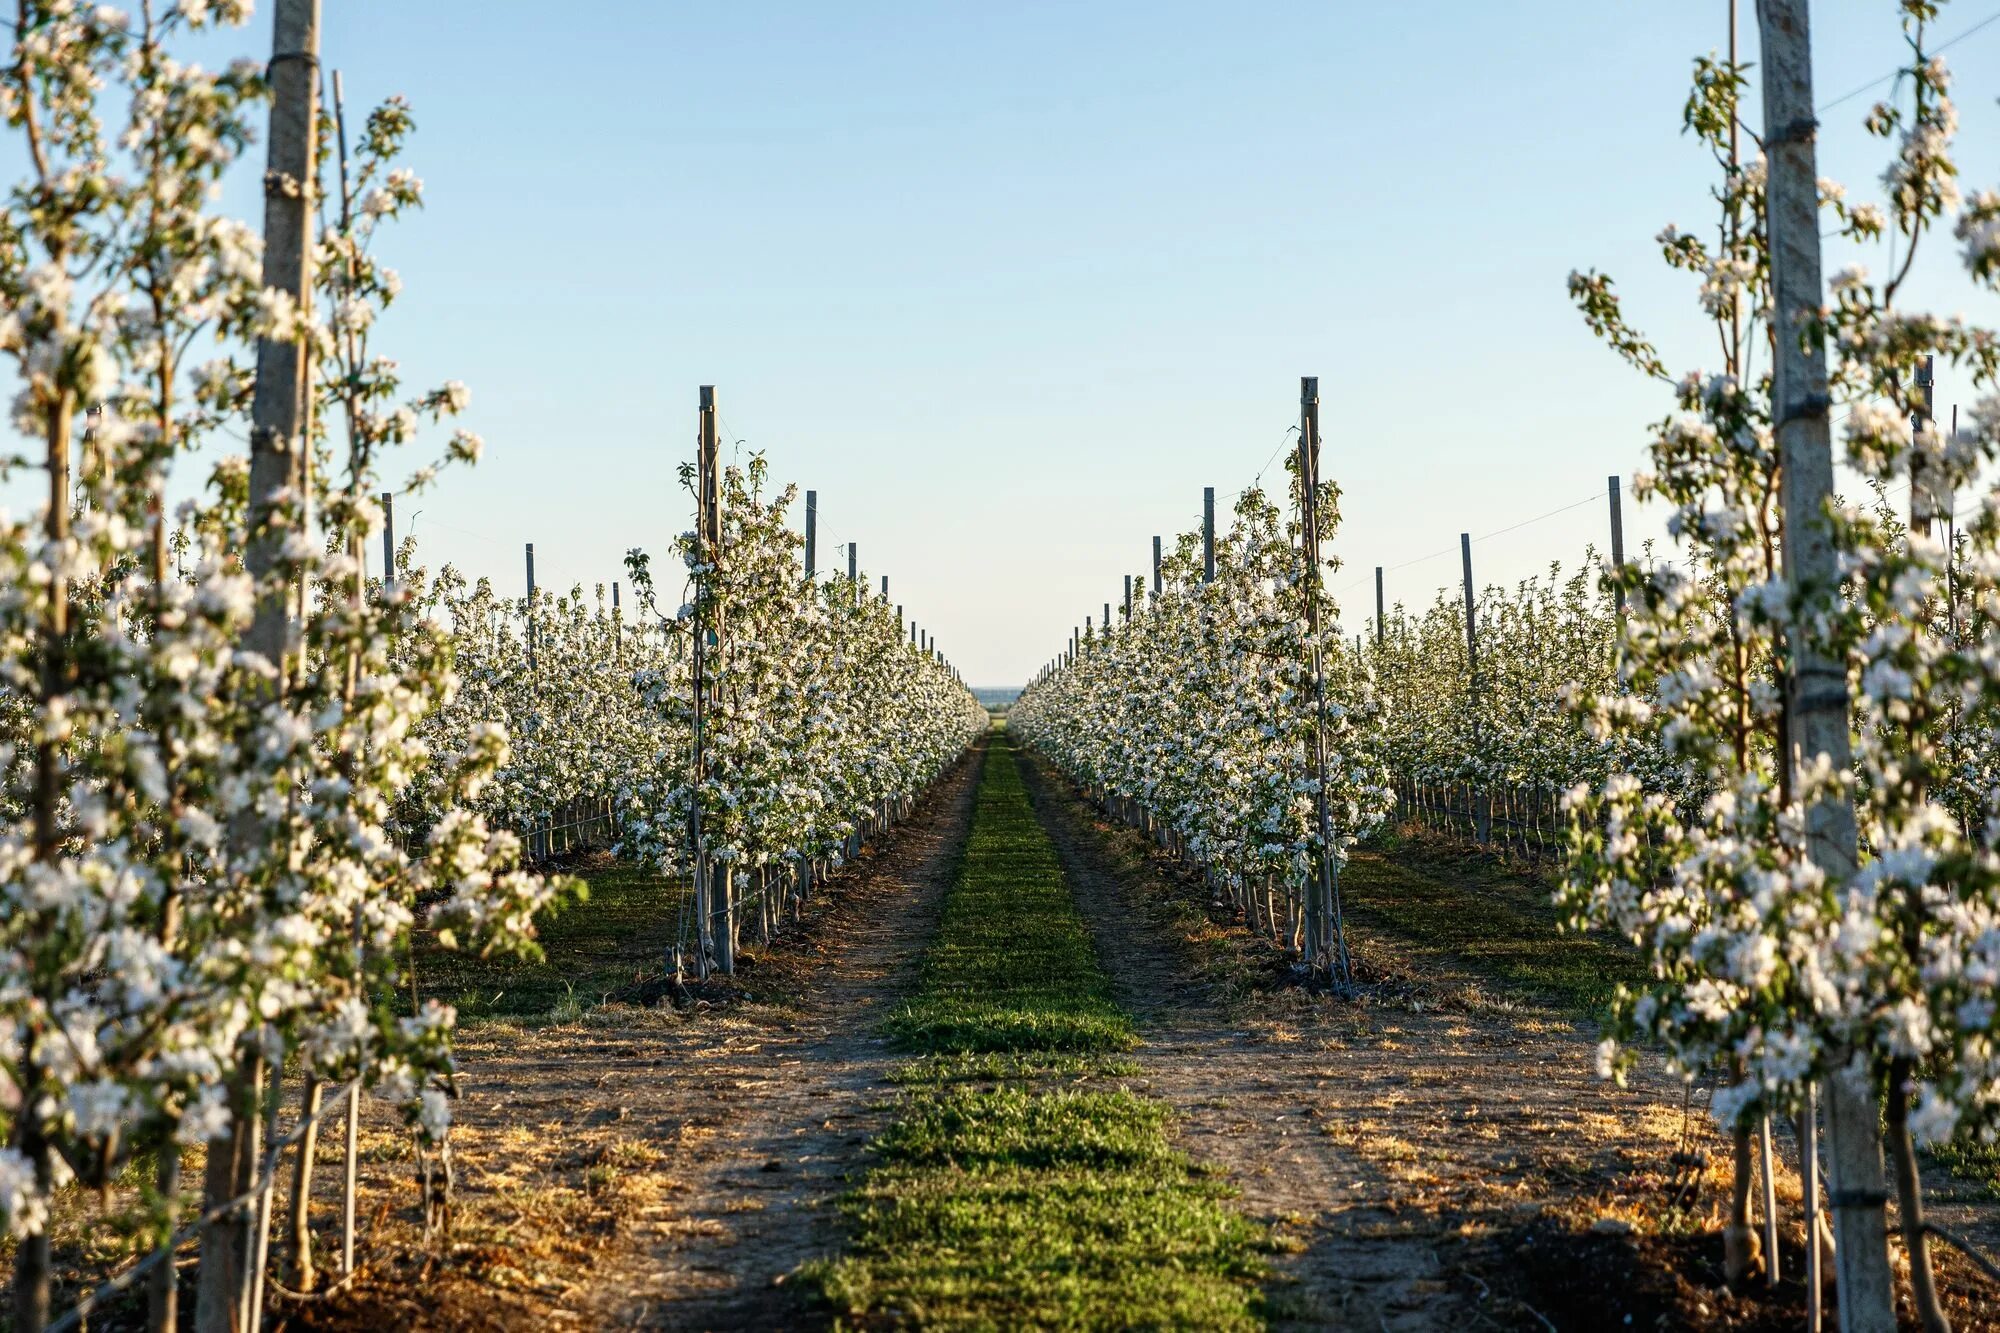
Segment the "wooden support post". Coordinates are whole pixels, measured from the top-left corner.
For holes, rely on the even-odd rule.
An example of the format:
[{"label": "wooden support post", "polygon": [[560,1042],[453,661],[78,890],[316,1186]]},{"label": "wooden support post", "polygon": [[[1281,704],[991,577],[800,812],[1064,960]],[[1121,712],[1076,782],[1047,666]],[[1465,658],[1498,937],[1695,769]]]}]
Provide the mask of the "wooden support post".
[{"label": "wooden support post", "polygon": [[[1783,564],[1793,594],[1830,607],[1838,597],[1839,568],[1823,512],[1834,491],[1825,336],[1811,322],[1826,299],[1821,271],[1820,210],[1807,0],[1760,0],[1762,102],[1767,160],[1767,229],[1773,294],[1772,327],[1788,333],[1775,339],[1773,415],[1782,468]],[[1867,1075],[1852,1068],[1828,1076],[1823,1093],[1829,1139],[1829,1191],[1835,1223],[1839,1318],[1844,1333],[1888,1333],[1897,1327],[1886,1227],[1886,1185],[1879,1100]],[[1791,772],[1824,762],[1837,774],[1851,769],[1850,703],[1845,668],[1808,635],[1789,654],[1786,687]],[[1837,790],[1806,809],[1807,852],[1835,892],[1843,891],[1858,866],[1857,828],[1851,797]]]},{"label": "wooden support post", "polygon": [[806,493],[805,510],[805,532],[804,565],[805,578],[809,581],[814,578],[816,570],[817,532],[817,492],[809,489]]},{"label": "wooden support post", "polygon": [[[1608,479],[1608,495],[1610,522],[1611,561],[1614,572],[1621,571],[1624,563],[1622,516],[1621,481],[1619,476],[1611,475]],[[1616,594],[1616,607],[1621,616],[1625,608],[1625,594],[1621,585]]]},{"label": "wooden support post", "polygon": [[1212,583],[1215,576],[1215,490],[1212,486],[1204,488],[1203,545],[1204,550],[1203,583]]},{"label": "wooden support post", "polygon": [[383,515],[383,556],[382,583],[385,594],[396,573],[393,504],[393,493],[385,490],[380,496]]},{"label": "wooden support post", "polygon": [[[1468,682],[1473,720],[1475,750],[1479,746],[1482,729],[1480,724],[1483,701],[1480,684],[1476,620],[1476,595],[1471,562],[1469,533],[1461,533],[1461,546],[1463,573],[1463,588],[1468,656]],[[1490,794],[1482,788],[1472,793],[1473,819],[1476,839],[1482,846],[1490,842],[1491,832]]]},{"label": "wooden support post", "polygon": [[1327,790],[1326,695],[1324,660],[1320,643],[1322,560],[1322,544],[1317,509],[1320,455],[1318,378],[1302,376],[1299,457],[1302,574],[1305,582],[1309,669],[1313,680],[1313,732],[1309,751],[1315,788],[1314,810],[1318,843],[1305,908],[1305,938],[1303,946],[1309,966],[1343,986],[1351,980],[1351,964],[1346,943],[1338,886],[1338,860]]},{"label": "wooden support post", "polygon": [[527,656],[531,672],[536,666],[536,590],[534,546],[531,541],[525,547],[526,581],[526,602],[525,625]]},{"label": "wooden support post", "polygon": [[[729,910],[727,870],[708,856],[699,803],[690,804],[690,838],[694,864],[694,894],[702,975],[711,964],[728,975],[734,968],[733,921]],[[708,777],[707,724],[712,701],[709,656],[722,650],[722,628],[718,609],[711,603],[712,589],[706,575],[696,587],[696,620],[693,637],[693,729],[692,746],[695,782],[699,785]],[[713,385],[699,387],[697,466],[697,561],[712,566],[720,557],[720,530],[717,419]]]},{"label": "wooden support post", "polygon": [[[1915,447],[1934,421],[1934,357],[1927,354],[1916,371],[1915,384],[1918,391],[1918,407],[1911,415],[1912,443],[1910,474],[1910,532],[1917,536],[1929,536],[1936,507],[1931,494],[1934,483],[1926,477],[1927,463],[1923,449]],[[1944,517],[1949,518],[1948,509]]]}]

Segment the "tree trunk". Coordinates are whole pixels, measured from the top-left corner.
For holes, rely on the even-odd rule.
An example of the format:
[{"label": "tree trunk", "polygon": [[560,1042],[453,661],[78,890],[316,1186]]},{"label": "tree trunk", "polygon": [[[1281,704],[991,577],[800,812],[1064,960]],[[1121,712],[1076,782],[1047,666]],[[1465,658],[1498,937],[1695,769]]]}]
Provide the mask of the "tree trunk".
[{"label": "tree trunk", "polygon": [[[51,1246],[46,1222],[42,1228],[19,1241],[15,1259],[13,1328],[20,1333],[40,1333],[48,1322],[50,1301]],[[37,1191],[46,1199],[54,1192],[51,1153],[42,1119],[31,1112],[42,1082],[39,1065],[31,1056],[21,1061],[21,1110],[14,1133],[15,1147],[34,1167]],[[38,1038],[30,1032],[30,1043]]]},{"label": "tree trunk", "polygon": [[1761,1251],[1759,1239],[1751,1222],[1750,1199],[1754,1180],[1752,1134],[1748,1125],[1740,1123],[1732,1128],[1732,1164],[1733,1170],[1728,1219],[1724,1231],[1725,1253],[1724,1277],[1730,1287],[1740,1287],[1749,1276],[1758,1270]]},{"label": "tree trunk", "polygon": [[322,1104],[323,1087],[319,1077],[309,1075],[303,1101],[302,1112],[305,1128],[298,1146],[290,1208],[292,1261],[291,1270],[296,1289],[302,1292],[311,1292],[315,1282],[310,1221],[311,1195],[319,1129],[318,1116]]},{"label": "tree trunk", "polygon": [[164,1237],[160,1248],[161,1260],[149,1276],[147,1333],[176,1333],[179,1324],[178,1279],[173,1238],[178,1220],[181,1167],[181,1155],[179,1143],[170,1137],[162,1146],[158,1165],[157,1186],[166,1210]]},{"label": "tree trunk", "polygon": [[731,893],[733,886],[732,873],[728,865],[711,863],[710,902],[717,970],[724,975],[733,975],[735,970],[736,941]]},{"label": "tree trunk", "polygon": [[[1834,491],[1824,338],[1802,322],[1814,318],[1823,301],[1808,0],[1759,0],[1764,136],[1768,162],[1768,236],[1775,301],[1774,421],[1782,460],[1785,565],[1794,595],[1823,606],[1838,596],[1838,570],[1823,512]],[[1887,1249],[1884,1176],[1875,1095],[1865,1070],[1850,1067],[1825,1079],[1824,1100],[1830,1139],[1830,1196],[1835,1217],[1840,1324],[1845,1333],[1888,1333],[1895,1328],[1892,1280]],[[1849,705],[1844,667],[1803,634],[1790,644],[1786,710],[1794,771],[1824,755],[1836,773],[1850,768]],[[1817,801],[1807,812],[1808,854],[1837,888],[1852,878],[1857,854],[1854,812],[1846,797]]]},{"label": "tree trunk", "polygon": [[[53,1190],[53,1163],[46,1125],[37,1108],[42,1096],[43,1070],[33,1047],[42,1039],[39,1021],[25,1035],[25,1054],[19,1065],[19,1106],[13,1133],[16,1148],[33,1167],[37,1192],[47,1201]],[[50,864],[60,859],[62,842],[58,819],[65,781],[60,739],[51,728],[38,728],[42,734],[36,745],[33,822],[36,861]],[[70,537],[70,471],[72,395],[64,388],[49,407],[47,446],[49,493],[44,529],[52,549]],[[38,1333],[49,1320],[51,1245],[46,1225],[20,1242],[15,1259],[13,1327],[21,1333]],[[44,614],[40,705],[46,712],[67,689],[69,670],[69,585],[59,562],[51,568]]]},{"label": "tree trunk", "polygon": [[1899,1223],[1909,1263],[1912,1292],[1924,1333],[1951,1333],[1951,1324],[1941,1305],[1928,1250],[1921,1179],[1908,1123],[1908,1088],[1913,1072],[1910,1060],[1899,1058],[1891,1062],[1887,1098],[1887,1144],[1893,1168],[1898,1199]]}]

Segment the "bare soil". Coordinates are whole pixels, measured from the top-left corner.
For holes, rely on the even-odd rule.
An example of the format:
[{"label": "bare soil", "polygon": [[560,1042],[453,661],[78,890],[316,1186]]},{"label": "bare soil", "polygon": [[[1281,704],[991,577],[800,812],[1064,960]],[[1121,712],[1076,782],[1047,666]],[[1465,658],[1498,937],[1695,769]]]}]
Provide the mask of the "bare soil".
[{"label": "bare soil", "polygon": [[[1339,1001],[1296,985],[1279,953],[1211,905],[1205,887],[1133,831],[1107,824],[1058,777],[1027,759],[1028,787],[1115,985],[1145,1037],[1132,1087],[1174,1107],[1179,1146],[1240,1191],[1239,1206],[1277,1236],[1266,1306],[1276,1328],[1797,1329],[1804,1303],[1796,1176],[1781,1170],[1785,1283],[1734,1294],[1722,1285],[1718,1219],[1728,1152],[1697,1096],[1653,1066],[1622,1089],[1594,1078],[1591,1023],[1383,930],[1353,932],[1368,984]],[[467,1085],[455,1132],[459,1211],[450,1243],[426,1246],[416,1233],[405,1132],[383,1120],[364,1137],[366,1283],[329,1301],[290,1309],[293,1326],[336,1329],[813,1328],[827,1321],[798,1291],[798,1267],[838,1248],[837,1196],[866,1162],[865,1146],[887,1123],[894,1058],[877,1036],[879,1021],[907,990],[965,843],[981,751],[937,787],[912,818],[839,878],[773,948],[750,954],[736,989],[679,1009],[612,1003],[558,1027],[473,1026],[460,1044]],[[1939,1264],[1959,1329],[1997,1328],[1992,1288],[1948,1255]],[[1993,1244],[1998,1209],[1938,1182],[1939,1220]],[[330,1182],[340,1170],[337,1142],[323,1164]]]},{"label": "bare soil", "polygon": [[[1594,1077],[1592,1025],[1424,957],[1421,972],[1405,965],[1395,939],[1354,932],[1369,982],[1357,998],[1336,1000],[1287,984],[1276,951],[1227,921],[1196,877],[1175,867],[1139,833],[1106,823],[1058,777],[1030,758],[1030,790],[1124,1003],[1142,1022],[1139,1088],[1172,1104],[1183,1149],[1225,1175],[1241,1192],[1240,1207],[1273,1227],[1281,1241],[1267,1295],[1274,1327],[1406,1330],[1477,1328],[1799,1328],[1804,1305],[1797,1179],[1780,1165],[1785,1283],[1736,1295],[1722,1285],[1718,1210],[1726,1185],[1727,1147],[1697,1097],[1652,1062],[1622,1089]],[[1940,1264],[1959,1329],[1996,1328],[1992,1287],[1947,1257]]]},{"label": "bare soil", "polygon": [[[513,1329],[540,1328],[745,1329],[813,1327],[825,1323],[788,1281],[800,1265],[835,1248],[837,1217],[830,1205],[884,1120],[892,1059],[875,1030],[910,982],[965,840],[983,747],[928,793],[912,817],[840,875],[769,950],[748,955],[735,1000],[685,1009],[608,1004],[567,1025],[530,1029],[498,1024],[471,1027],[459,1041],[465,1089],[453,1126],[458,1213],[449,1247],[425,1246],[415,1234],[403,1135],[388,1123],[371,1126],[362,1153],[373,1214],[365,1284],[331,1301],[293,1309],[295,1328]],[[340,1169],[336,1144],[327,1179]]]}]

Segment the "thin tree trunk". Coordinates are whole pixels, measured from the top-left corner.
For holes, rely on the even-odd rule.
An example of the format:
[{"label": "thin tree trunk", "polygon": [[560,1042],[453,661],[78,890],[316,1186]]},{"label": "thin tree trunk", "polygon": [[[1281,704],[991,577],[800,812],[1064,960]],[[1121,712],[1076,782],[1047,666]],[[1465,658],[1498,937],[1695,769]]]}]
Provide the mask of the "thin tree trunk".
[{"label": "thin tree trunk", "polygon": [[181,1169],[181,1154],[178,1142],[169,1137],[160,1150],[156,1182],[166,1213],[162,1245],[157,1252],[162,1257],[148,1278],[147,1333],[175,1333],[178,1328],[178,1276],[173,1239],[178,1219]]},{"label": "thin tree trunk", "polygon": [[344,1277],[354,1271],[354,1257],[358,1182],[358,1143],[360,1086],[355,1083],[348,1091],[344,1119],[344,1135],[341,1272]]},{"label": "thin tree trunk", "polygon": [[1781,1258],[1779,1248],[1778,1217],[1771,1116],[1767,1113],[1760,1117],[1758,1128],[1758,1147],[1760,1190],[1760,1204],[1763,1220],[1766,1279],[1769,1285],[1776,1286],[1781,1279]]},{"label": "thin tree trunk", "polygon": [[[1828,378],[1823,337],[1809,325],[1823,302],[1808,0],[1759,0],[1769,247],[1774,291],[1774,422],[1782,463],[1785,573],[1797,595],[1824,603],[1837,596],[1838,569],[1823,511],[1833,492]],[[1846,1333],[1890,1333],[1895,1327],[1892,1279],[1887,1252],[1885,1184],[1875,1094],[1865,1069],[1850,1066],[1825,1079],[1824,1102],[1830,1141],[1830,1196],[1836,1220],[1839,1322]],[[1784,758],[1795,770],[1824,756],[1836,773],[1850,768],[1849,703],[1844,667],[1802,634],[1790,646],[1786,712],[1793,751]],[[1835,886],[1845,885],[1854,872],[1858,852],[1854,813],[1847,797],[1818,800],[1807,812],[1808,854]]]},{"label": "thin tree trunk", "polygon": [[1912,1293],[1924,1333],[1950,1333],[1951,1325],[1939,1298],[1928,1248],[1921,1181],[1908,1121],[1909,1104],[1908,1087],[1913,1072],[1910,1060],[1899,1058],[1891,1062],[1887,1100],[1887,1144],[1898,1197],[1899,1225],[1909,1262]]},{"label": "thin tree trunk", "polygon": [[318,1119],[323,1093],[322,1081],[316,1076],[309,1076],[302,1105],[305,1128],[298,1147],[290,1206],[292,1263],[291,1270],[296,1290],[311,1292],[315,1282],[310,1221],[311,1196],[319,1130]]},{"label": "thin tree trunk", "polygon": [[[40,1333],[48,1322],[50,1301],[51,1246],[46,1224],[40,1230],[20,1240],[15,1258],[13,1328],[21,1333]],[[21,1061],[22,1114],[17,1119],[14,1137],[16,1149],[33,1165],[37,1191],[47,1198],[53,1189],[51,1150],[45,1136],[42,1119],[31,1110],[42,1080],[38,1062],[31,1056]],[[29,1041],[38,1039],[31,1031]]]},{"label": "thin tree trunk", "polygon": [[1739,1286],[1757,1269],[1761,1249],[1759,1239],[1751,1221],[1750,1199],[1754,1180],[1752,1131],[1746,1123],[1732,1127],[1732,1159],[1733,1173],[1728,1218],[1724,1231],[1725,1253],[1724,1274],[1726,1282],[1733,1287]]},{"label": "thin tree trunk", "polygon": [[[54,1165],[44,1120],[36,1110],[42,1095],[43,1069],[34,1049],[43,1036],[37,1023],[27,1033],[19,1069],[19,1108],[13,1131],[15,1147],[34,1169],[37,1192],[46,1199],[53,1191]],[[49,1319],[51,1248],[47,1227],[21,1239],[16,1253],[14,1285],[14,1329],[21,1333],[39,1333]],[[47,438],[49,491],[45,530],[52,548],[68,540],[70,533],[70,469],[72,396],[65,388],[50,407]],[[47,727],[37,744],[33,816],[36,860],[49,864],[60,858],[62,838],[57,822],[64,781],[60,739]],[[67,689],[69,645],[69,584],[59,565],[51,569],[44,616],[43,657],[40,702],[45,710]]]}]

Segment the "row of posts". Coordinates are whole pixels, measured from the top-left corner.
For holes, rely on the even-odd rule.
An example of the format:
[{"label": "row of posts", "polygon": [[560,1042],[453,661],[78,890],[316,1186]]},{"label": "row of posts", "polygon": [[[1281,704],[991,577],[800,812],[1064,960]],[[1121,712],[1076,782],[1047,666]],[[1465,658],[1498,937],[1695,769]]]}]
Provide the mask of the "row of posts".
[{"label": "row of posts", "polygon": [[[766,943],[789,910],[794,915],[828,869],[824,863],[800,857],[783,866],[743,871],[748,883],[739,883],[735,863],[710,853],[698,800],[689,804],[688,841],[694,857],[693,894],[695,965],[698,975],[735,973],[745,908],[755,905],[755,926]],[[710,777],[709,731],[722,699],[709,662],[728,653],[727,625],[721,608],[712,602],[706,573],[696,577],[692,688],[693,719],[692,758],[694,786],[698,789]],[[706,571],[722,556],[722,499],[714,386],[700,386],[698,403],[696,564]],[[909,814],[911,803],[906,797],[885,799],[863,819],[844,850],[848,860],[857,855],[865,838],[877,835]],[[805,497],[803,566],[807,581],[816,577],[818,564],[818,497],[809,489]],[[912,647],[952,670],[954,679],[964,683],[929,633],[911,621],[907,630]],[[849,581],[857,601],[864,596],[856,542],[846,543]],[[880,583],[880,599],[889,602],[889,581],[885,574]],[[678,977],[685,967],[677,945],[673,965]],[[899,635],[905,622],[903,606],[895,606]],[[532,550],[530,546],[530,599],[533,604]]]},{"label": "row of posts", "polygon": [[[1323,547],[1319,522],[1320,468],[1319,396],[1317,376],[1301,378],[1297,457],[1299,486],[1300,562],[1304,577],[1313,727],[1308,756],[1314,791],[1314,840],[1307,879],[1303,887],[1302,937],[1297,944],[1311,971],[1340,986],[1351,983],[1352,972],[1338,885],[1338,860],[1325,781],[1327,771],[1325,666],[1319,643],[1322,603]],[[1216,488],[1203,488],[1202,583],[1213,583],[1216,570]],[[1074,627],[1069,647],[1043,667],[1037,678],[1045,677],[1074,662],[1098,631],[1088,615],[1081,626]],[[1152,588],[1156,598],[1163,592],[1161,535],[1152,537]],[[1103,799],[1120,807],[1119,812],[1151,827],[1155,822],[1149,813],[1125,808],[1132,804],[1104,794]],[[1124,576],[1122,611],[1127,623],[1134,613],[1135,589],[1131,575]],[[1110,602],[1103,604],[1103,634],[1108,637],[1114,629]]]}]

